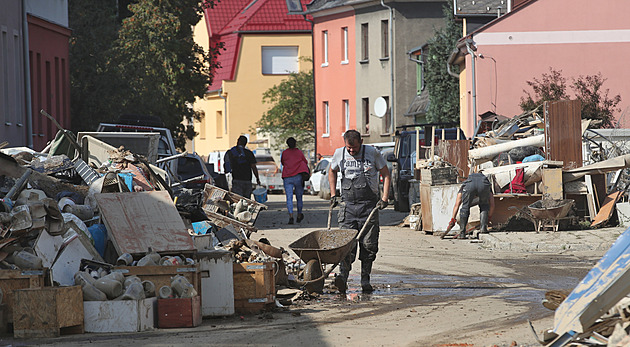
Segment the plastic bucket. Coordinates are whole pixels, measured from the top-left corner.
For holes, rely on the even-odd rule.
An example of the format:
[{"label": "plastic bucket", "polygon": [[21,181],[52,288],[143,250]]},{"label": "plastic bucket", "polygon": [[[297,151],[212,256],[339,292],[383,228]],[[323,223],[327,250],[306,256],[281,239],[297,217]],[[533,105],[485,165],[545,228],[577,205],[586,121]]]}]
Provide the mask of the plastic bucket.
[{"label": "plastic bucket", "polygon": [[267,192],[266,188],[258,188],[253,191],[253,194],[256,202],[261,203],[265,203],[267,200]]}]

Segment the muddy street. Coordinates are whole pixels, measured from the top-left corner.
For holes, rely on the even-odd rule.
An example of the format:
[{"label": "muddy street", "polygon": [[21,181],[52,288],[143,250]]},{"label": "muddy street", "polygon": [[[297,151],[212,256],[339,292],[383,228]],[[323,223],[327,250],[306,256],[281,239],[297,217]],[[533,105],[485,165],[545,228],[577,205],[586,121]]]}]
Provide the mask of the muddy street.
[{"label": "muddy street", "polygon": [[[553,326],[553,312],[540,305],[546,291],[552,289],[569,289],[576,285],[605,251],[549,253],[506,252],[487,248],[476,240],[441,240],[435,236],[397,226],[405,216],[389,207],[380,214],[381,231],[378,257],[374,264],[372,283],[377,290],[371,295],[362,295],[359,283],[359,262],[355,262],[349,281],[349,291],[344,297],[332,292],[329,277],[323,295],[313,300],[300,301],[289,307],[260,315],[238,316],[216,319],[205,319],[200,327],[189,329],[162,329],[150,332],[127,334],[98,334],[70,335],[52,340],[23,341],[1,340],[0,345],[11,344],[118,346],[139,345],[148,346],[201,345],[320,346],[485,346],[491,345],[508,346],[513,341],[524,346],[538,346],[526,321],[531,320],[538,333]],[[274,245],[288,249],[289,244],[308,232],[326,228],[328,202],[312,196],[305,196],[304,220],[299,224],[287,225],[288,216],[282,195],[270,195],[269,210],[262,213],[257,221],[258,233],[252,235],[252,239],[267,238]],[[336,212],[331,226],[336,227]]]}]

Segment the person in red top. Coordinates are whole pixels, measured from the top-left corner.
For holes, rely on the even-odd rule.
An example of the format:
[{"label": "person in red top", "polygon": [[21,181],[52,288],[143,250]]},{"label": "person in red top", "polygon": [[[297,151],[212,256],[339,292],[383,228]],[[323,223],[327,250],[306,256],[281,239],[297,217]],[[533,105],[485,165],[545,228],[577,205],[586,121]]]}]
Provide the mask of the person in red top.
[{"label": "person in red top", "polygon": [[283,167],[282,171],[282,175],[286,197],[286,202],[289,215],[289,220],[288,224],[294,224],[293,211],[293,193],[295,192],[297,203],[297,222],[299,223],[303,220],[304,216],[302,212],[303,204],[303,199],[304,185],[302,173],[309,173],[308,163],[302,151],[296,147],[297,142],[293,137],[289,137],[286,141],[288,148],[283,151],[281,157],[281,163]]}]

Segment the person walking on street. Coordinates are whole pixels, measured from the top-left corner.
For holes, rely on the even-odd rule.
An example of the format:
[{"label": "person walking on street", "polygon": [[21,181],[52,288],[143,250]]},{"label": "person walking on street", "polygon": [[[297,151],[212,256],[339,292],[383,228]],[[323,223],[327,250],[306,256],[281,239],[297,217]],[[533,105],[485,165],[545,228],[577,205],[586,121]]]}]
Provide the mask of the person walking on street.
[{"label": "person walking on street", "polygon": [[288,148],[283,151],[281,157],[281,163],[283,167],[282,175],[286,197],[286,203],[289,215],[289,219],[288,224],[294,224],[293,207],[293,193],[295,193],[297,204],[297,222],[299,223],[303,220],[304,216],[302,212],[303,206],[303,198],[304,186],[303,173],[309,175],[308,163],[302,151],[296,147],[297,142],[293,137],[289,137],[286,141]]},{"label": "person walking on street", "polygon": [[[372,146],[364,145],[360,133],[355,130],[349,130],[344,133],[345,146],[337,149],[332,158],[329,170],[329,180],[331,195],[331,209],[339,204],[340,200],[336,193],[337,173],[341,172],[341,203],[338,218],[340,228],[360,230],[367,222],[366,231],[358,241],[359,249],[359,259],[361,263],[361,288],[364,293],[370,293],[374,290],[370,283],[370,276],[374,260],[378,251],[378,240],[380,231],[378,213],[374,214],[371,220],[367,220],[370,213],[374,208],[384,209],[388,204],[387,197],[389,196],[390,174],[385,161],[380,152]],[[347,280],[353,263],[356,257],[357,249],[356,243],[352,250],[340,263],[340,272],[334,280],[335,287],[343,294],[347,289]],[[383,177],[384,185],[382,198],[379,198],[379,173]]]},{"label": "person walking on street", "polygon": [[461,205],[460,218],[460,231],[455,238],[466,239],[466,228],[470,212],[470,207],[474,205],[474,200],[477,196],[480,210],[481,233],[486,233],[488,222],[491,217],[494,210],[494,200],[491,188],[491,184],[487,177],[480,173],[472,173],[463,183],[458,193],[453,211],[451,220],[446,231],[441,238],[444,238],[456,223],[456,215]]},{"label": "person walking on street", "polygon": [[237,145],[228,150],[224,157],[224,167],[226,173],[231,172],[232,176],[232,186],[231,191],[246,198],[251,198],[252,190],[252,171],[256,179],[256,184],[260,185],[259,174],[256,165],[256,160],[252,151],[246,148],[245,147],[248,141],[247,137],[241,135],[237,141]]}]

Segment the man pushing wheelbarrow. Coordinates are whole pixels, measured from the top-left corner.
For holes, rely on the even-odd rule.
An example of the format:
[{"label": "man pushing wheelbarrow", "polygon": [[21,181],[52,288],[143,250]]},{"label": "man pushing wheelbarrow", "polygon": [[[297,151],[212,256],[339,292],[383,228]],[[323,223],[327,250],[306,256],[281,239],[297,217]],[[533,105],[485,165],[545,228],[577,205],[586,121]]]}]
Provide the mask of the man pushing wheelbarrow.
[{"label": "man pushing wheelbarrow", "polygon": [[[359,252],[359,259],[361,263],[361,288],[364,293],[370,293],[374,291],[370,283],[370,277],[372,266],[378,252],[379,224],[378,212],[371,214],[374,209],[384,209],[388,204],[387,197],[389,196],[390,174],[385,161],[380,152],[372,146],[364,145],[360,133],[355,130],[349,130],[344,133],[345,146],[337,149],[334,154],[329,169],[329,179],[331,195],[331,209],[339,204],[340,198],[336,194],[337,173],[341,172],[341,203],[338,218],[339,225],[343,229],[363,230],[358,238]],[[340,263],[340,272],[334,280],[334,284],[341,294],[347,291],[347,280],[357,252],[356,242],[354,243],[351,251]],[[379,172],[383,179],[383,196],[379,198]]]}]

